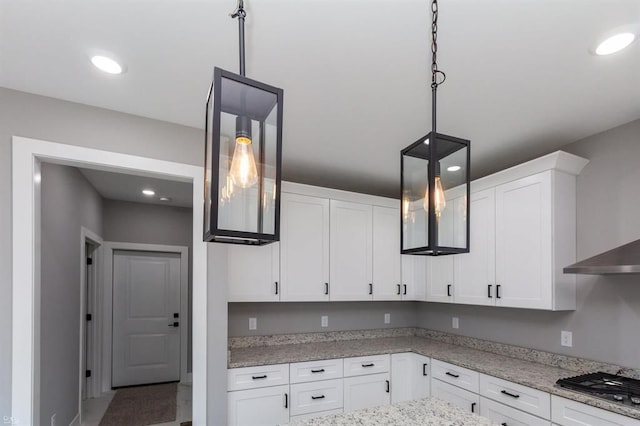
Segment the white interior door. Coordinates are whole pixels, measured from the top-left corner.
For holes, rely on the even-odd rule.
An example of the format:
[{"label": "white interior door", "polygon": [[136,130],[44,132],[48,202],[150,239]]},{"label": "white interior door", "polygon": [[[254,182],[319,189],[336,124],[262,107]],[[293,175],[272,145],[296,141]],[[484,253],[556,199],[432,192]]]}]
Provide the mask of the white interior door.
[{"label": "white interior door", "polygon": [[112,387],[117,387],[161,382],[176,381],[180,380],[180,291],[181,261],[179,253],[169,253],[126,251],[114,251],[113,266],[113,346]]}]

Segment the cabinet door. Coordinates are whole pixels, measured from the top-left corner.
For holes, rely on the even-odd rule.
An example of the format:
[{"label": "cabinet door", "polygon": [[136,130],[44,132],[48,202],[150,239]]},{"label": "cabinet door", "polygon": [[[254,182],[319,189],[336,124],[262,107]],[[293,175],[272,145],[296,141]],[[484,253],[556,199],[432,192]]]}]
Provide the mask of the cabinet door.
[{"label": "cabinet door", "polygon": [[454,256],[436,256],[427,258],[427,271],[426,294],[426,300],[432,302],[453,302],[454,286]]},{"label": "cabinet door", "polygon": [[247,426],[261,425],[270,426],[281,424],[287,424],[289,421],[289,385],[287,385],[240,391],[228,392],[228,425]]},{"label": "cabinet door", "polygon": [[423,398],[430,396],[430,380],[429,376],[430,358],[414,353],[391,354],[391,399],[392,403]]},{"label": "cabinet door", "polygon": [[283,193],[281,201],[281,270],[282,292],[281,301],[329,301],[329,199]]},{"label": "cabinet door", "polygon": [[455,303],[481,305],[494,305],[496,293],[495,278],[495,190],[491,188],[471,194],[470,207],[472,214],[470,218],[470,252],[454,256],[455,298]]},{"label": "cabinet door", "polygon": [[280,301],[279,266],[279,242],[263,246],[228,245],[228,297],[230,302],[247,302]]},{"label": "cabinet door", "polygon": [[496,304],[502,306],[528,308],[551,308],[552,280],[551,207],[551,172],[543,172],[496,187],[496,283],[499,287]]},{"label": "cabinet door", "polygon": [[427,281],[426,276],[427,266],[427,261],[426,256],[406,255],[402,255],[401,260],[402,300],[409,300],[426,301],[426,289]]},{"label": "cabinet door", "polygon": [[431,385],[431,392],[432,396],[439,398],[470,412],[475,413],[479,413],[479,396],[476,394],[461,388],[448,384],[436,379],[433,379]]},{"label": "cabinet door", "polygon": [[385,405],[390,404],[390,378],[389,373],[376,374],[344,378],[344,412],[354,411],[360,409]]},{"label": "cabinet door", "polygon": [[335,301],[362,300],[372,300],[372,205],[330,200],[330,279],[331,289],[330,300]]},{"label": "cabinet door", "polygon": [[373,283],[374,285],[373,300],[400,300],[404,289],[401,282],[400,226],[400,210],[396,208],[373,206]]}]

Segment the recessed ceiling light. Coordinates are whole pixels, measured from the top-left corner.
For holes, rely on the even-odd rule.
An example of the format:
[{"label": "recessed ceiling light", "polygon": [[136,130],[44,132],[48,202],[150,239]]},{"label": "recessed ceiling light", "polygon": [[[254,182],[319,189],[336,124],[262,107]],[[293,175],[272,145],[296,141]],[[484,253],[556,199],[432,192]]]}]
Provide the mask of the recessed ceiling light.
[{"label": "recessed ceiling light", "polygon": [[102,71],[111,74],[121,74],[123,71],[123,67],[119,63],[112,59],[108,57],[100,55],[91,56],[91,60],[92,64]]},{"label": "recessed ceiling light", "polygon": [[633,42],[635,38],[635,34],[628,32],[624,32],[612,36],[603,41],[596,47],[595,51],[596,55],[607,55],[615,53],[623,49],[628,46]]},{"label": "recessed ceiling light", "polygon": [[169,202],[172,200],[170,197],[160,197],[159,199],[160,201]]},{"label": "recessed ceiling light", "polygon": [[142,193],[147,196],[151,196],[155,195],[155,191],[154,191],[150,189],[145,189],[141,191],[143,192]]},{"label": "recessed ceiling light", "polygon": [[451,166],[446,169],[451,172],[459,171],[462,168],[459,166]]}]

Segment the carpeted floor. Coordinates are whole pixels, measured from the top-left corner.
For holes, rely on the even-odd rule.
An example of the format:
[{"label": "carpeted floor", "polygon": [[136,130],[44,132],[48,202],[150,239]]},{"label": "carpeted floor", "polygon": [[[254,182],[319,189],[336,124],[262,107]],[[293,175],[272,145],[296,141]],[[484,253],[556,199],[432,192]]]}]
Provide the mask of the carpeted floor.
[{"label": "carpeted floor", "polygon": [[164,384],[118,389],[100,423],[100,426],[140,426],[176,421],[176,405],[177,383]]}]

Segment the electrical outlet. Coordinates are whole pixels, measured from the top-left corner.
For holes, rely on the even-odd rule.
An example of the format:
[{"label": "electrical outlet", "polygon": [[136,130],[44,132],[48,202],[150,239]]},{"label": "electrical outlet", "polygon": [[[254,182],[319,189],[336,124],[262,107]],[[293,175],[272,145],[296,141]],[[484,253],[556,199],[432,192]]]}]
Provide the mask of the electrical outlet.
[{"label": "electrical outlet", "polygon": [[561,345],[564,346],[568,347],[572,347],[572,332],[570,331],[561,331]]},{"label": "electrical outlet", "polygon": [[385,313],[384,316],[384,323],[386,324],[390,324],[391,320],[390,315],[390,313]]},{"label": "electrical outlet", "polygon": [[257,318],[249,318],[249,330],[257,330]]},{"label": "electrical outlet", "polygon": [[457,317],[452,317],[452,328],[457,329],[459,328],[459,318]]},{"label": "electrical outlet", "polygon": [[321,316],[321,327],[328,327],[328,316]]},{"label": "electrical outlet", "polygon": [[50,421],[51,426],[57,426],[57,414],[53,414],[51,417],[51,423]]}]

